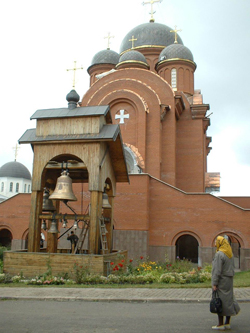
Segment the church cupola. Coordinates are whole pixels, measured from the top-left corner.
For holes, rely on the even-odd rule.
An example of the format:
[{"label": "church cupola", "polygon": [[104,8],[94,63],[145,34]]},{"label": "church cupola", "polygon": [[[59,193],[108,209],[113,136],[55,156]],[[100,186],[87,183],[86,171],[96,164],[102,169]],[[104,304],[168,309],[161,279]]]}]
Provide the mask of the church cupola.
[{"label": "church cupola", "polygon": [[149,66],[145,57],[143,54],[137,51],[133,50],[129,51],[120,56],[119,62],[116,67],[117,69],[126,68],[138,68],[149,69]]},{"label": "church cupola", "polygon": [[93,58],[91,64],[88,68],[87,70],[90,76],[90,85],[91,85],[98,79],[97,75],[108,72],[114,70],[119,60],[119,55],[117,52],[113,51],[108,48],[108,49],[98,52]]},{"label": "church cupola", "polygon": [[156,65],[156,70],[160,76],[170,83],[174,91],[182,91],[188,94],[193,95],[194,91],[194,74],[196,67],[191,51],[185,46],[177,43],[175,40],[175,43],[168,46],[160,53],[158,62]]}]

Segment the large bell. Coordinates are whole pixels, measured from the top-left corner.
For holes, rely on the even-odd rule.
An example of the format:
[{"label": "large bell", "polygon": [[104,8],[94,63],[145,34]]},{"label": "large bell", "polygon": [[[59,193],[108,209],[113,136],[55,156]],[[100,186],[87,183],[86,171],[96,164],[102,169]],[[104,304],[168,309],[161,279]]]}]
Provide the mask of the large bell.
[{"label": "large bell", "polygon": [[52,212],[56,210],[51,199],[49,199],[49,192],[46,188],[44,191],[43,198],[43,202],[42,211]]},{"label": "large bell", "polygon": [[50,233],[59,233],[59,231],[57,227],[57,222],[54,218],[51,223],[51,226],[49,230],[47,231]]},{"label": "large bell", "polygon": [[108,197],[108,196],[104,191],[102,198],[103,201],[102,206],[103,209],[111,209],[112,207],[109,202]]},{"label": "large bell", "polygon": [[54,192],[50,195],[49,199],[57,200],[76,201],[77,201],[77,199],[74,194],[72,190],[72,181],[67,171],[65,169],[61,174],[61,176],[57,179],[57,183]]}]

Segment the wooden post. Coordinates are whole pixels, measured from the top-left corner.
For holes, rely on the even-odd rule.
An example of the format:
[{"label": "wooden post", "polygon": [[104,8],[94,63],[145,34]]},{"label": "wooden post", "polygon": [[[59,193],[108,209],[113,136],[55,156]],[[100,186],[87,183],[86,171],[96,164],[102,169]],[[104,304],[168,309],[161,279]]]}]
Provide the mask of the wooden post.
[{"label": "wooden post", "polygon": [[[48,239],[47,244],[47,252],[50,253],[57,253],[58,234],[56,233],[52,233],[48,232],[47,235]],[[51,221],[49,221],[48,226],[48,231],[51,225]],[[57,223],[58,225],[58,222]]]},{"label": "wooden post", "polygon": [[41,227],[41,221],[39,218],[39,216],[42,210],[43,191],[33,191],[31,195],[31,207],[30,214],[29,233],[28,248],[28,252],[40,252]]},{"label": "wooden post", "polygon": [[99,230],[99,218],[101,215],[102,192],[95,191],[91,191],[91,201],[90,199],[91,206],[90,217],[89,238],[89,253],[92,254],[98,254],[99,252],[100,233]]},{"label": "wooden post", "polygon": [[109,202],[112,207],[112,209],[104,209],[103,212],[104,219],[105,217],[111,220],[109,221],[111,222],[105,222],[105,224],[107,231],[107,236],[106,234],[107,239],[107,243],[109,252],[111,253],[113,248],[113,199],[115,199],[111,196],[109,196]]},{"label": "wooden post", "polygon": [[[55,234],[53,233],[48,232],[47,235],[47,252],[52,253],[57,253],[58,238],[58,234],[56,232]],[[60,207],[60,203],[61,202],[57,201],[52,202],[55,204],[56,210],[58,212]],[[52,220],[49,220],[48,223],[48,230],[50,229]],[[58,221],[57,219],[57,227],[59,231]]]}]

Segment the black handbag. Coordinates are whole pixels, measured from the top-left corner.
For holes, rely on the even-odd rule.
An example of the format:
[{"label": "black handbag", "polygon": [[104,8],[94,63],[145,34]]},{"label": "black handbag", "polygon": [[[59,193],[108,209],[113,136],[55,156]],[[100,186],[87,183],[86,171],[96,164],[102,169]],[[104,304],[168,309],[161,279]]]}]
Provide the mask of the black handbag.
[{"label": "black handbag", "polygon": [[211,313],[215,313],[220,314],[222,311],[222,302],[220,298],[219,297],[218,292],[217,290],[213,290],[212,294],[212,298],[210,302],[210,311]]}]

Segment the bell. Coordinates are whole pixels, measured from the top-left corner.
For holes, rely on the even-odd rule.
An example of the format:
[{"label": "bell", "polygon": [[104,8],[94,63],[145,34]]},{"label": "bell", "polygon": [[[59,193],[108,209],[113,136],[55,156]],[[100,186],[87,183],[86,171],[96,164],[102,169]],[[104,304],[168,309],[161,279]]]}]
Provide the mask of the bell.
[{"label": "bell", "polygon": [[48,212],[52,211],[52,212],[56,210],[54,206],[53,205],[52,199],[51,201],[49,198],[49,192],[46,188],[44,191],[43,198],[43,202],[42,211],[46,211]]},{"label": "bell", "polygon": [[75,220],[73,226],[74,229],[76,230],[78,227],[78,222],[79,221]]},{"label": "bell", "polygon": [[50,233],[59,233],[59,230],[57,228],[57,222],[54,218],[51,223],[51,226],[49,230],[47,231]]},{"label": "bell", "polygon": [[108,197],[108,196],[104,191],[102,198],[103,202],[102,207],[104,209],[111,209],[112,207],[109,202]]},{"label": "bell", "polygon": [[72,190],[72,181],[68,174],[68,173],[65,169],[61,174],[61,176],[57,179],[57,183],[54,192],[50,195],[49,199],[57,200],[76,201],[77,201],[77,199],[74,194]]},{"label": "bell", "polygon": [[47,228],[46,222],[44,219],[42,222],[41,228],[44,230],[48,229]]},{"label": "bell", "polygon": [[63,221],[62,228],[67,228],[67,220],[65,218]]}]

